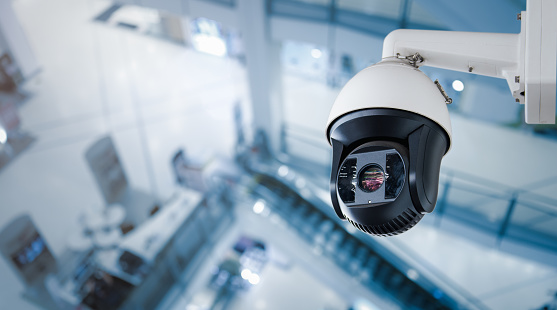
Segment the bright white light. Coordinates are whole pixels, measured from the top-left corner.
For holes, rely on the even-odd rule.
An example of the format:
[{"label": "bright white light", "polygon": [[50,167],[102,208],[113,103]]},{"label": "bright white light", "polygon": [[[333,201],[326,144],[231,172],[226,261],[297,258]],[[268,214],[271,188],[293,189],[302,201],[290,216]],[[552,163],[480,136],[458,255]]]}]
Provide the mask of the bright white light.
[{"label": "bright white light", "polygon": [[260,278],[257,274],[246,268],[241,271],[241,276],[242,278],[247,280],[253,285],[255,285],[259,283],[260,282]]},{"label": "bright white light", "polygon": [[249,280],[250,284],[255,285],[259,283],[260,281],[260,276],[255,273],[251,273],[250,277],[249,275]]},{"label": "bright white light", "polygon": [[357,310],[378,310],[379,308],[375,305],[370,302],[370,301],[363,299],[359,299],[354,302],[353,308]]},{"label": "bright white light", "polygon": [[459,92],[464,90],[464,85],[462,81],[458,80],[454,80],[452,84],[453,89]]},{"label": "bright white light", "polygon": [[243,269],[241,272],[241,277],[246,280],[250,278],[252,276],[252,272],[248,269]]},{"label": "bright white light", "polygon": [[193,42],[196,49],[199,51],[209,54],[221,57],[226,55],[227,49],[225,42],[221,38],[204,34],[196,34],[193,38]]},{"label": "bright white light", "polygon": [[265,209],[265,205],[263,201],[260,200],[256,202],[253,207],[253,212],[257,214],[261,214],[264,210]]},{"label": "bright white light", "polygon": [[280,177],[284,177],[288,174],[289,170],[287,166],[283,165],[281,165],[278,170],[278,173]]},{"label": "bright white light", "polygon": [[319,59],[322,55],[322,54],[321,50],[320,50],[316,48],[315,48],[311,50],[311,56],[316,59]]},{"label": "bright white light", "polygon": [[0,144],[3,144],[7,142],[7,135],[6,131],[2,128],[0,128]]},{"label": "bright white light", "polygon": [[409,269],[406,274],[410,280],[416,281],[418,279],[419,275],[417,271],[413,269]]}]

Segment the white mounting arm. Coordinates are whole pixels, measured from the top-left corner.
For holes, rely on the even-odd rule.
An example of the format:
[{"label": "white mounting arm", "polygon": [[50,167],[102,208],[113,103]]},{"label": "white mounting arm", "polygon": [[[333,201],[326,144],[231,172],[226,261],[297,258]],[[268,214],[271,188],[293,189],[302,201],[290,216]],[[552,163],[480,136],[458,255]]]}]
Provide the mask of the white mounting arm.
[{"label": "white mounting arm", "polygon": [[423,61],[416,64],[489,76],[505,79],[516,101],[526,105],[526,122],[530,124],[555,124],[557,47],[557,0],[527,0],[527,11],[521,13],[521,34],[480,33],[447,31],[409,30],[395,30],[384,39],[383,58],[411,56],[418,53],[423,57]]},{"label": "white mounting arm", "polygon": [[464,72],[467,72],[506,79],[513,93],[514,97],[519,99],[519,84],[515,82],[515,76],[523,76],[524,69],[520,60],[520,50],[521,34],[474,33],[470,32],[407,30],[394,30],[385,39],[383,49],[383,58],[397,56],[407,56],[419,53],[423,58],[423,62],[416,64]]}]

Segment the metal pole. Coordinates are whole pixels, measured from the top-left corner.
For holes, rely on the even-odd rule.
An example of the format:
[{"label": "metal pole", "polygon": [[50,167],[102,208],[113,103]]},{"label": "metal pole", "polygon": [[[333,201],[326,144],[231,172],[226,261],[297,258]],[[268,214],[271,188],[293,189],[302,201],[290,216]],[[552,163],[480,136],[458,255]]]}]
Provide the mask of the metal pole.
[{"label": "metal pole", "polygon": [[514,209],[516,205],[517,199],[518,194],[515,192],[512,197],[509,203],[509,205],[507,209],[507,214],[506,212],[505,218],[501,225],[498,233],[497,242],[498,246],[500,245],[504,236],[505,235],[513,213]]}]

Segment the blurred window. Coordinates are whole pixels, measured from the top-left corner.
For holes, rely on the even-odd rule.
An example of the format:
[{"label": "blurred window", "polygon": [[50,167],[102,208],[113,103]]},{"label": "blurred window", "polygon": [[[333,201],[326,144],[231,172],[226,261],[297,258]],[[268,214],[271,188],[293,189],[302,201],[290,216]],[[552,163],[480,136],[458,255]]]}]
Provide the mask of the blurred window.
[{"label": "blurred window", "polygon": [[336,8],[339,10],[344,10],[353,11],[369,15],[377,16],[386,17],[394,19],[399,19],[401,14],[402,0],[388,0],[390,1],[382,0],[336,0]]}]

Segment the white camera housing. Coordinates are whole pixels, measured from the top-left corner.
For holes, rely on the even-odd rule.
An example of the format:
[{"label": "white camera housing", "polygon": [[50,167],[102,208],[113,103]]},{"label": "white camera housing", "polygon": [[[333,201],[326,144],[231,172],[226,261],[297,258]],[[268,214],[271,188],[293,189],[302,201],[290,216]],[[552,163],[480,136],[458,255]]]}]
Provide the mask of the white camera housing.
[{"label": "white camera housing", "polygon": [[356,75],[346,84],[337,97],[330,113],[327,123],[328,132],[332,123],[341,116],[354,111],[375,108],[397,109],[414,113],[427,117],[441,126],[450,138],[452,134],[450,118],[445,98],[439,88],[433,83],[431,79],[407,60],[392,58],[388,58],[363,70]]}]

